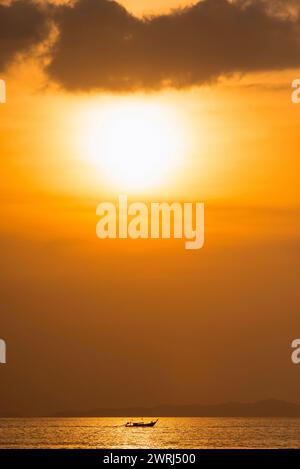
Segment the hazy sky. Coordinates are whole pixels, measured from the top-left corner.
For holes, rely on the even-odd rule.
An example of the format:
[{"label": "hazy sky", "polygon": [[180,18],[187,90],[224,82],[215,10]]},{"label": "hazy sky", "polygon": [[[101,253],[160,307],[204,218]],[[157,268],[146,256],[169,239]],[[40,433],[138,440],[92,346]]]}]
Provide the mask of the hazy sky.
[{"label": "hazy sky", "polygon": [[[0,7],[0,78],[7,79],[8,103],[0,106],[0,143],[1,165],[0,202],[1,248],[0,295],[1,307],[0,336],[8,343],[8,365],[0,368],[0,412],[20,412],[24,414],[45,414],[61,410],[134,405],[179,404],[253,400],[273,397],[299,402],[299,369],[290,362],[290,342],[299,335],[299,179],[300,107],[291,103],[291,81],[300,76],[299,19],[295,16],[297,2],[234,2],[206,0],[180,14],[155,17],[146,22],[127,13],[117,4],[101,0],[80,0],[73,9],[41,9],[28,2],[12,3],[11,8]],[[95,236],[97,204],[126,192],[132,200],[200,201],[206,204],[206,244],[201,251],[184,251],[181,241],[100,241]],[[191,2],[123,0],[122,4],[136,15],[153,12],[158,14]],[[138,188],[139,168],[144,172],[145,183],[152,169],[165,174]],[[129,176],[116,182],[110,164],[112,160]]]}]

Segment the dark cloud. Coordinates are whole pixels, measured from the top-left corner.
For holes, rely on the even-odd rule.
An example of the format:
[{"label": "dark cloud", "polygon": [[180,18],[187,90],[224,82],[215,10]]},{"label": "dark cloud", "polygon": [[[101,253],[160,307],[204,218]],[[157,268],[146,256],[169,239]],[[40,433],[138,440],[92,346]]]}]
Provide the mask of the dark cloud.
[{"label": "dark cloud", "polygon": [[44,39],[50,21],[57,24],[58,38],[51,52],[51,59],[47,69],[50,78],[69,90],[88,90],[95,89],[115,91],[128,91],[140,88],[154,90],[167,86],[179,88],[194,86],[213,81],[224,75],[265,70],[279,70],[300,66],[300,29],[299,0],[203,0],[189,7],[174,11],[168,14],[141,19],[134,16],[117,2],[108,0],[75,0],[67,5],[49,6],[49,0],[37,3],[32,0],[14,0],[9,7],[0,4],[0,71],[14,58],[15,54],[26,50]]},{"label": "dark cloud", "polygon": [[23,52],[42,41],[46,35],[48,30],[48,16],[45,8],[39,7],[30,0],[18,0],[8,5],[0,4],[0,71],[3,71],[15,57],[17,53]]},{"label": "dark cloud", "polygon": [[130,14],[116,2],[105,0],[77,0],[72,8],[64,7],[59,9],[57,20],[60,32],[60,36],[53,53],[53,59],[48,69],[50,76],[64,87],[71,90],[86,90],[95,88],[116,91],[124,91],[137,88],[156,89],[166,86],[170,86],[179,88],[202,84],[216,79],[220,76],[237,72],[244,73],[253,71],[282,69],[300,66],[299,17],[295,15],[295,8],[298,4],[293,1],[271,0],[204,0],[192,6],[163,15],[144,19],[138,19]]}]

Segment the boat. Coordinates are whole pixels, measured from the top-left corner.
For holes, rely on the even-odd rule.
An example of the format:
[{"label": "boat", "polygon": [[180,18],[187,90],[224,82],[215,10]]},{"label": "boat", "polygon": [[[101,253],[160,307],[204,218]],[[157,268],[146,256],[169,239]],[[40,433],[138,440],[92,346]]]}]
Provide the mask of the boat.
[{"label": "boat", "polygon": [[125,426],[126,427],[154,427],[156,423],[157,423],[159,419],[158,419],[148,422],[139,421],[141,422],[131,422],[131,421],[126,423]]}]

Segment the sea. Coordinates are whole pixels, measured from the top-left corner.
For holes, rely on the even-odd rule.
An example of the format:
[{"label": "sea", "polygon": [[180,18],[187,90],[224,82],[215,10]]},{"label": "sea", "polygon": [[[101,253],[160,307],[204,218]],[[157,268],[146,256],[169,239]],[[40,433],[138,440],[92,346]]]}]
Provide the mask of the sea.
[{"label": "sea", "polygon": [[152,428],[125,428],[125,423],[131,419],[121,418],[52,418],[0,419],[0,448],[22,448],[73,449],[77,448],[90,449],[156,449],[255,448],[300,448],[300,418],[174,418],[160,418],[156,426]]}]

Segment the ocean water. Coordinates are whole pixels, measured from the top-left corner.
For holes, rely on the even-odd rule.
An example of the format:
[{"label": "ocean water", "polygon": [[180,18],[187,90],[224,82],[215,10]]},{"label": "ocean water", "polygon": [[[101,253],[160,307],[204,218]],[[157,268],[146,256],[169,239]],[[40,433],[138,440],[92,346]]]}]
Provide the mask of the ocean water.
[{"label": "ocean water", "polygon": [[0,448],[88,448],[131,449],[146,448],[159,449],[166,448],[170,449],[231,448],[300,448],[300,419],[286,418],[161,418],[154,428],[125,428],[124,423],[129,419],[123,418],[37,418],[35,419],[0,419]]}]

